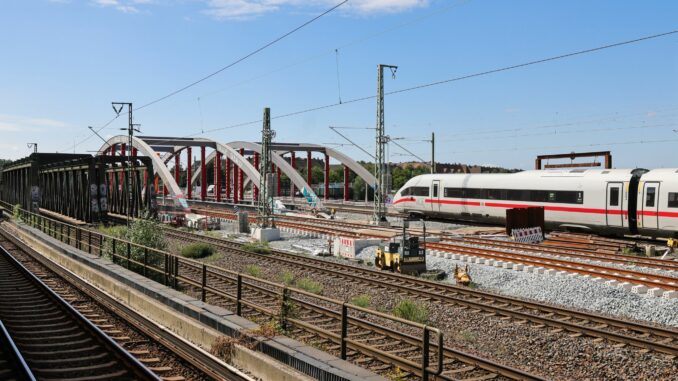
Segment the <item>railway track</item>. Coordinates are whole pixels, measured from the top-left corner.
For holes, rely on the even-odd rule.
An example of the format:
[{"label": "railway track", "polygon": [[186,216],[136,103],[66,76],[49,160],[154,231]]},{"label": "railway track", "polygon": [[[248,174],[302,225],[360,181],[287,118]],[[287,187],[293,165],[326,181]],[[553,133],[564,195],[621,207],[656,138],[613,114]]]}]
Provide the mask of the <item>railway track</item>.
[{"label": "railway track", "polygon": [[[350,313],[346,323],[342,323],[342,313],[333,308],[341,305],[330,299],[297,290],[288,295],[287,303],[280,303],[280,295],[269,282],[252,278],[239,280],[217,272],[209,272],[210,284],[204,297],[209,303],[225,307],[251,320],[264,324],[281,316],[283,305],[293,306],[289,316],[283,320],[290,326],[286,331],[287,335],[313,345],[377,373],[389,375],[393,368],[393,360],[398,357],[399,368],[398,379],[407,380],[420,379],[418,369],[423,357],[434,367],[436,363],[436,358],[440,355],[441,368],[434,371],[436,380],[486,380],[491,379],[534,380],[538,377],[442,346],[442,353],[438,351],[442,344],[442,336],[438,335],[439,342],[431,344],[430,353],[421,347],[421,338],[409,322],[393,317],[389,319],[373,315],[373,311],[365,309]],[[182,262],[179,271],[179,283],[186,287],[193,287],[196,294],[200,292],[199,285],[204,274],[201,266]],[[336,333],[344,330],[349,342],[343,350],[340,338]],[[240,303],[233,299],[233,295],[241,295]],[[370,347],[359,346],[355,343],[370,343]]]},{"label": "railway track", "polygon": [[[66,304],[64,308],[71,309],[77,313],[129,357],[144,367],[151,378],[144,378],[128,372],[116,379],[150,379],[170,381],[194,380],[199,381],[216,379],[220,380],[249,381],[250,378],[161,327],[61,267],[38,255],[0,226],[0,245],[4,258],[8,254],[29,271],[46,287]],[[89,345],[83,355],[87,359],[93,346]],[[31,358],[27,356],[27,363],[33,368]],[[116,365],[115,369],[125,369],[120,365]],[[114,379],[107,376],[99,379]],[[62,379],[72,379],[68,375]]]},{"label": "railway track", "polygon": [[2,322],[0,321],[0,380],[21,381],[34,381],[35,377],[29,368],[11,336]]},{"label": "railway track", "polygon": [[[434,301],[504,318],[512,319],[519,323],[531,323],[538,327],[549,327],[570,332],[573,336],[585,336],[606,339],[616,344],[632,346],[672,356],[678,356],[678,331],[595,314],[541,304],[465,288],[392,273],[368,269],[275,250],[271,255],[266,255],[265,260],[269,263],[274,262],[307,271],[362,284],[368,287],[379,287],[411,296],[420,300]],[[242,250],[239,243],[167,229],[167,236],[186,242],[207,242],[218,248],[240,255],[261,259],[261,255]]]},{"label": "railway track", "polygon": [[65,300],[54,292],[19,261],[13,257],[8,250],[1,248],[0,253],[0,291],[3,296],[0,300],[0,317],[23,357],[37,379],[63,380],[88,379],[126,380],[132,379],[145,380],[160,380],[160,378],[108,336]]},{"label": "railway track", "polygon": [[[566,258],[574,258],[592,261],[608,262],[626,265],[633,264],[666,271],[678,271],[678,262],[651,258],[643,258],[626,255],[602,253],[595,254],[581,250],[561,249],[546,246],[477,238],[460,238],[445,236],[444,241],[437,243],[426,243],[426,248],[446,252],[498,260],[532,266],[577,273],[594,277],[598,277],[617,281],[621,283],[628,282],[644,285],[650,288],[660,288],[670,291],[678,291],[678,277],[649,273],[597,264],[569,260]],[[359,224],[333,221],[329,224],[326,220],[321,224],[302,218],[284,216],[278,219],[278,226],[304,230],[326,235],[358,238],[366,236],[380,238],[380,235],[356,231],[369,227]],[[553,257],[546,257],[537,255],[543,253]]]},{"label": "railway track", "polygon": [[[359,365],[370,368],[383,374],[405,380],[419,380],[422,367],[437,379],[450,381],[459,379],[478,380],[494,379],[525,380],[541,380],[537,376],[485,359],[449,348],[432,340],[442,337],[435,328],[407,321],[384,313],[349,305],[343,302],[296,290],[287,300],[294,305],[294,314],[285,319],[291,326],[298,337],[329,351],[348,359]],[[186,293],[197,292],[202,282],[203,301],[209,297],[211,303],[220,302],[255,319],[265,322],[281,316],[280,294],[271,289],[281,286],[261,279],[238,280],[242,275],[209,266],[209,274],[206,265],[175,257],[169,265],[173,274],[169,283]],[[95,254],[102,254],[101,235],[85,229],[61,229],[59,225],[49,223],[42,225],[41,229],[56,238]],[[241,295],[240,303],[242,310],[231,303]],[[392,325],[384,329],[384,320],[391,321]],[[341,356],[343,340],[345,346],[346,356]],[[124,265],[126,258],[120,257],[116,260]],[[241,293],[235,289],[240,281]],[[373,315],[367,320],[366,315]]]}]

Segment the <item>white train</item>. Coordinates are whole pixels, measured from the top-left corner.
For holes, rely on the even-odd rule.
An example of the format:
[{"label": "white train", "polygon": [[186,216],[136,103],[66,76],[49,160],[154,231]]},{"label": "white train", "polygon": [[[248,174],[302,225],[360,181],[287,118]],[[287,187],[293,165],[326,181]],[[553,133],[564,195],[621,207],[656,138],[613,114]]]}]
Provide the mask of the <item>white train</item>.
[{"label": "white train", "polygon": [[416,176],[408,181],[395,195],[392,205],[400,212],[433,218],[504,224],[506,208],[544,206],[547,229],[569,229],[616,235],[637,234],[654,237],[678,237],[678,169],[633,170],[629,169],[602,170],[598,169],[573,169],[569,170],[536,170],[507,174],[436,174]]}]

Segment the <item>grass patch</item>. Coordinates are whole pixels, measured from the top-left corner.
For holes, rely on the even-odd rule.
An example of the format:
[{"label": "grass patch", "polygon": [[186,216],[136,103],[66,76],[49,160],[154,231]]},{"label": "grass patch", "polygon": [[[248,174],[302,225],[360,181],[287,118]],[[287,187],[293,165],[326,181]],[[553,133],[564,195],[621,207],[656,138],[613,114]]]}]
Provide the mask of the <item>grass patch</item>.
[{"label": "grass patch", "polygon": [[323,288],[322,284],[307,278],[303,278],[298,280],[297,279],[296,286],[299,288],[305,291],[316,294],[320,294],[322,292]]},{"label": "grass patch", "polygon": [[180,252],[181,256],[187,258],[191,258],[196,259],[203,258],[211,256],[215,253],[215,249],[211,245],[204,243],[195,243],[182,247]]},{"label": "grass patch", "polygon": [[288,271],[285,271],[279,275],[279,280],[287,286],[291,286],[294,282],[295,277],[294,274]]},{"label": "grass patch", "polygon": [[423,324],[427,323],[428,317],[428,311],[426,307],[406,298],[396,305],[393,310],[393,314],[398,317],[415,322]]},{"label": "grass patch", "polygon": [[271,253],[271,249],[268,243],[269,242],[253,242],[245,244],[241,247],[246,251],[261,254],[269,254]]},{"label": "grass patch", "polygon": [[245,271],[248,275],[259,278],[262,274],[262,270],[260,266],[256,265],[249,265],[245,267]]},{"label": "grass patch", "polygon": [[223,253],[221,253],[217,252],[205,258],[204,257],[204,262],[207,263],[213,263],[218,261],[224,258],[225,257]]},{"label": "grass patch", "polygon": [[458,340],[468,343],[475,343],[477,338],[476,337],[474,333],[467,330],[462,330],[456,335]]},{"label": "grass patch", "polygon": [[369,295],[367,295],[363,294],[352,298],[350,301],[350,303],[359,307],[366,308],[370,305],[371,301]]}]

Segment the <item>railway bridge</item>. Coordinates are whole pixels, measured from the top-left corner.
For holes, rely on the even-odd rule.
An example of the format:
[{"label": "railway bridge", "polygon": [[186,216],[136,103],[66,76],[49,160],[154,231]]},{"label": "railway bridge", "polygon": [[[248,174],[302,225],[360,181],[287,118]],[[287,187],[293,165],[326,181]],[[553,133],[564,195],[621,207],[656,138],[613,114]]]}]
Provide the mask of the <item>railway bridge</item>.
[{"label": "railway bridge", "polygon": [[[86,222],[104,221],[110,213],[137,217],[157,213],[156,194],[161,194],[171,199],[177,213],[190,212],[189,200],[195,199],[204,201],[208,199],[208,188],[211,184],[215,190],[209,197],[217,202],[252,203],[258,199],[259,169],[261,143],[238,141],[225,143],[203,138],[140,136],[132,138],[132,147],[128,147],[129,136],[121,135],[109,138],[94,155],[37,153],[9,165],[2,170],[0,189],[0,199],[8,204],[20,204],[32,211],[57,214]],[[278,181],[274,195],[282,196],[281,174],[290,179],[290,194],[294,197],[298,190],[310,205],[319,206],[329,198],[330,160],[338,161],[343,167],[344,183],[344,200],[348,200],[351,172],[372,188],[376,182],[374,176],[359,163],[337,150],[317,144],[291,143],[274,143],[271,164]],[[323,155],[324,191],[322,201],[312,189],[312,159],[314,153]],[[306,179],[297,169],[297,153],[306,153]],[[207,174],[209,165],[214,171],[210,180]],[[194,159],[194,151],[199,151],[199,159]],[[132,161],[128,163],[128,154]]]}]

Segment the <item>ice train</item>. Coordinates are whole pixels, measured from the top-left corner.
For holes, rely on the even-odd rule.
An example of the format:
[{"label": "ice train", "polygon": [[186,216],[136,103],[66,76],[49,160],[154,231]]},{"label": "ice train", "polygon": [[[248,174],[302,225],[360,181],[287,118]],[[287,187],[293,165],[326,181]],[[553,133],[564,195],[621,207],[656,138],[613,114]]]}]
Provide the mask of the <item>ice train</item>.
[{"label": "ice train", "polygon": [[393,207],[400,212],[432,218],[499,224],[505,223],[505,209],[544,206],[546,229],[564,229],[586,231],[609,235],[640,235],[654,237],[678,237],[678,169],[604,169],[534,170],[508,174],[434,174],[417,176],[411,179],[398,191],[393,199]]}]

